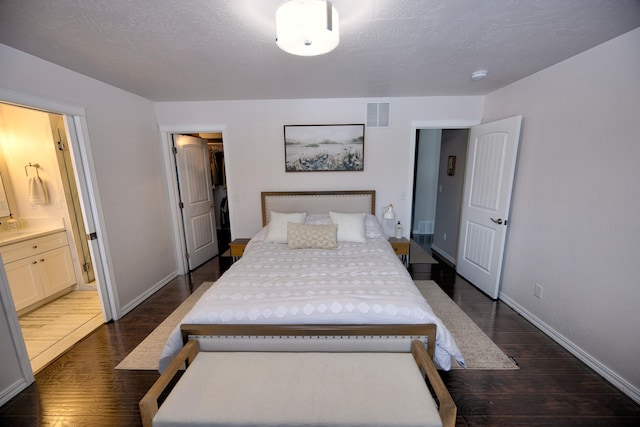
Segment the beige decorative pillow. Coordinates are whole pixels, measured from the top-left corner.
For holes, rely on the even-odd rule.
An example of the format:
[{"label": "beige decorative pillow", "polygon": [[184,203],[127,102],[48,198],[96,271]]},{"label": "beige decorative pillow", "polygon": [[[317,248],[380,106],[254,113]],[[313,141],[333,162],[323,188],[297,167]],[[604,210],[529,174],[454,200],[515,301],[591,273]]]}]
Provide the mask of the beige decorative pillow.
[{"label": "beige decorative pillow", "polygon": [[333,249],[337,248],[337,236],[338,226],[334,224],[328,225],[312,225],[292,223],[287,224],[287,239],[289,247],[296,249],[308,248],[321,249]]}]

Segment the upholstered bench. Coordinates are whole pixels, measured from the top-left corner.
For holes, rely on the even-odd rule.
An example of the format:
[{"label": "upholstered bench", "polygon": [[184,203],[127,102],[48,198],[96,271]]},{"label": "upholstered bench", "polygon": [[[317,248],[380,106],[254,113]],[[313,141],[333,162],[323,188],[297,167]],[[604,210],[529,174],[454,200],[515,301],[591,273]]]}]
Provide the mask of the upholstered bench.
[{"label": "upholstered bench", "polygon": [[[395,426],[451,426],[455,425],[456,407],[421,341],[411,341],[411,352],[243,352],[199,351],[198,341],[193,340],[188,342],[157,382],[139,403],[144,427],[205,426]],[[188,367],[158,410],[158,398],[186,361]]]}]

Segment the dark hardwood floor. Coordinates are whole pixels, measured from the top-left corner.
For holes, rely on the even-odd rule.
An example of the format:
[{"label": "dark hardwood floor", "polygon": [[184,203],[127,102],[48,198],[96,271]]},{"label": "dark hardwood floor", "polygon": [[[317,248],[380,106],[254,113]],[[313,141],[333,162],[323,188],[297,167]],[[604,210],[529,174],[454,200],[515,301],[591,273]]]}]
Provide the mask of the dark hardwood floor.
[{"label": "dark hardwood floor", "polygon": [[[471,371],[457,370],[440,373],[458,407],[457,426],[564,426],[640,426],[640,407],[503,303],[490,300],[441,262],[432,272],[433,277],[453,300],[509,355],[519,362],[520,370],[498,371]],[[177,278],[119,321],[104,325],[38,374],[34,384],[0,408],[0,426],[140,426],[138,402],[159,375],[155,372],[114,370],[115,366],[192,292],[201,282],[215,280],[228,265],[226,260],[215,258],[192,273],[192,287],[186,276]]]}]

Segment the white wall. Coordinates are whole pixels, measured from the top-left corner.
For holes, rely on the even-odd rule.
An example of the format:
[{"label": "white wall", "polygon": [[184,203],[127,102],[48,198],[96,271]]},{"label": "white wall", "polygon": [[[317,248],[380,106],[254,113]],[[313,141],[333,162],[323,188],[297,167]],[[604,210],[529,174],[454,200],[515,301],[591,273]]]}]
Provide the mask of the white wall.
[{"label": "white wall", "polygon": [[[327,99],[156,103],[159,126],[163,128],[183,129],[224,128],[225,160],[227,171],[232,233],[234,238],[253,236],[261,227],[260,191],[368,189],[376,189],[376,214],[381,218],[382,208],[392,202],[398,219],[404,224],[410,224],[413,158],[412,144],[415,138],[414,121],[447,122],[454,120],[472,121],[481,119],[483,97],[427,97],[423,98],[390,98],[392,128],[367,128],[365,132],[364,172],[285,173],[283,126],[297,124],[332,124],[361,123],[365,122],[366,99]],[[409,227],[404,226],[404,234],[409,235]]]},{"label": "white wall", "polygon": [[[640,87],[637,74],[640,68],[640,28],[486,96],[484,121],[519,114],[524,117],[501,294],[502,298],[513,305],[640,402],[640,309],[640,228],[638,220],[640,211]],[[544,287],[542,300],[532,296],[536,282]]]},{"label": "white wall", "polygon": [[39,97],[55,99],[85,107],[88,130],[101,204],[100,209],[105,235],[101,236],[108,245],[108,267],[117,290],[121,314],[143,300],[149,292],[175,276],[177,270],[169,216],[163,162],[153,102],[0,44],[0,86],[32,93]]}]

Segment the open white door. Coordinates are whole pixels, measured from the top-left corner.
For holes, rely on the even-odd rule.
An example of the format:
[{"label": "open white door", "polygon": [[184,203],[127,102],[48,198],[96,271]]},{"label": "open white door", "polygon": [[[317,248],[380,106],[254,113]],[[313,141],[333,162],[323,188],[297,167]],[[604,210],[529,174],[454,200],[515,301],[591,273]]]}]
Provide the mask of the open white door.
[{"label": "open white door", "polygon": [[206,141],[200,138],[182,135],[175,135],[174,140],[176,151],[176,160],[180,197],[182,205],[182,214],[189,265],[191,271],[219,253],[216,238],[216,231],[215,216],[213,210],[213,197],[208,152]]},{"label": "open white door", "polygon": [[68,138],[70,142],[69,146],[72,156],[72,161],[77,183],[85,228],[88,240],[90,253],[94,270],[95,278],[102,308],[104,321],[121,318],[121,311],[118,300],[117,290],[113,285],[111,273],[107,267],[108,263],[106,257],[106,237],[102,230],[101,223],[98,219],[98,195],[90,165],[91,159],[90,147],[88,143],[88,131],[86,118],[79,116],[65,116],[66,130]]},{"label": "open white door", "polygon": [[458,273],[493,299],[497,298],[499,290],[510,206],[522,117],[517,116],[472,127],[470,131],[460,225],[460,234],[456,269]]}]

